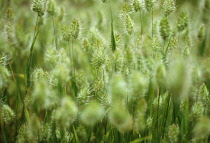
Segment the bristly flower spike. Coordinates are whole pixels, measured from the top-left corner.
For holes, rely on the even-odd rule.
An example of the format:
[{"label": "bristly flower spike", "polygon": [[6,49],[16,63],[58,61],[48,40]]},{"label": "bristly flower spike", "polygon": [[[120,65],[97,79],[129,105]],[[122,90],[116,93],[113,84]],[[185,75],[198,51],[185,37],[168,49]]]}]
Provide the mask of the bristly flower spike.
[{"label": "bristly flower spike", "polygon": [[32,5],[33,6],[31,6],[33,11],[38,13],[38,17],[39,15],[40,17],[44,15],[46,6],[46,0],[33,0]]}]

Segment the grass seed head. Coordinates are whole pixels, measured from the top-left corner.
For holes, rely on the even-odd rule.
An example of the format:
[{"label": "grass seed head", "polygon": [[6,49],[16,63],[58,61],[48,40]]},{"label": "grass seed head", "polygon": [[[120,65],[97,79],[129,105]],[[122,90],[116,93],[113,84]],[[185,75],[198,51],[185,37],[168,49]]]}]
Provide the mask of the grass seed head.
[{"label": "grass seed head", "polygon": [[131,94],[133,99],[137,99],[141,97],[144,97],[146,92],[147,92],[148,86],[148,82],[146,78],[145,78],[143,74],[141,74],[138,72],[134,72],[131,74],[130,81],[130,88]]},{"label": "grass seed head", "polygon": [[210,135],[210,119],[206,117],[203,117],[199,119],[195,126],[193,130],[194,136],[195,138],[200,139],[201,139]]},{"label": "grass seed head", "polygon": [[16,116],[14,112],[9,106],[4,104],[2,107],[2,115],[3,121],[7,124],[8,124],[12,123],[15,119]]},{"label": "grass seed head", "polygon": [[162,64],[160,64],[157,68],[155,78],[156,76],[156,81],[159,86],[163,86],[167,84],[165,83],[166,77],[166,69],[164,65]]},{"label": "grass seed head", "polygon": [[132,11],[132,7],[128,4],[130,3],[123,3],[122,9],[123,13],[130,13]]},{"label": "grass seed head", "polygon": [[70,71],[69,67],[65,64],[60,64],[56,66],[51,72],[52,75],[56,78],[57,78],[57,79],[59,83],[63,83],[64,84],[68,82],[70,78]]},{"label": "grass seed head", "polygon": [[0,64],[0,89],[1,89],[6,86],[9,82],[10,80],[9,81],[10,77],[10,73],[8,69],[4,66],[1,66]]},{"label": "grass seed head", "polygon": [[126,14],[124,20],[125,30],[128,35],[131,35],[133,33],[134,29],[133,25],[134,27],[134,24],[129,15],[130,14]]},{"label": "grass seed head", "polygon": [[108,119],[109,117],[109,122],[112,124],[116,127],[117,127],[120,132],[123,132],[127,130],[130,130],[132,126],[132,118],[128,111],[125,108],[120,102],[115,102],[112,106],[109,112]]},{"label": "grass seed head", "polygon": [[168,89],[172,92],[173,96],[171,97],[177,101],[182,100],[188,96],[188,92],[191,85],[191,70],[189,64],[188,66],[188,62],[181,58],[180,59],[174,60],[169,65],[169,70],[168,70],[166,78],[167,78],[167,85]]},{"label": "grass seed head", "polygon": [[72,22],[71,26],[72,34],[72,35],[74,39],[78,39],[80,31],[80,24],[78,20],[76,19],[75,18]]},{"label": "grass seed head", "polygon": [[199,90],[199,94],[198,92],[200,98],[200,102],[201,101],[205,104],[203,105],[208,105],[210,102],[210,95],[208,89],[204,83],[200,86]]},{"label": "grass seed head", "polygon": [[72,31],[70,27],[66,25],[62,25],[61,28],[61,32],[62,40],[67,41],[65,42],[69,42],[71,40],[72,36]]},{"label": "grass seed head", "polygon": [[88,138],[88,136],[86,130],[84,126],[80,125],[77,129],[76,131],[78,138],[80,142],[86,142]]},{"label": "grass seed head", "polygon": [[96,102],[92,102],[86,106],[81,113],[80,117],[82,121],[85,125],[91,126],[95,125],[98,121],[100,121],[103,116],[104,112],[104,111],[103,107],[98,103]]},{"label": "grass seed head", "polygon": [[154,6],[155,0],[144,0],[145,3],[145,7],[148,12],[151,12]]},{"label": "grass seed head", "polygon": [[172,12],[176,11],[176,1],[174,0],[165,0],[163,4],[162,11],[163,13],[166,17],[169,16]]},{"label": "grass seed head", "polygon": [[135,11],[136,12],[141,11],[142,10],[142,6],[139,1],[140,0],[133,0],[133,3],[132,4]]},{"label": "grass seed head", "polygon": [[163,17],[160,22],[160,34],[164,41],[165,40],[170,36],[170,27],[167,17]]},{"label": "grass seed head", "polygon": [[115,65],[115,70],[117,71],[121,71],[124,63],[124,56],[121,50],[120,49],[116,49],[113,55],[114,65],[115,63],[114,67]]},{"label": "grass seed head", "polygon": [[95,69],[98,69],[104,65],[106,61],[106,59],[105,55],[104,50],[100,49],[96,49],[93,54],[92,58],[91,62],[92,60],[92,64]]},{"label": "grass seed head", "polygon": [[134,121],[134,127],[136,131],[143,131],[145,128],[146,122],[145,118],[146,116],[145,112],[146,114],[147,108],[147,103],[145,99],[143,98],[139,98],[141,99],[138,99],[135,112]]},{"label": "grass seed head", "polygon": [[58,21],[61,22],[64,18],[64,8],[62,7],[59,8],[58,17]]},{"label": "grass seed head", "polygon": [[55,0],[49,0],[48,3],[47,10],[45,10],[49,13],[47,14],[54,16],[58,14],[58,10],[57,9]]},{"label": "grass seed head", "polygon": [[84,51],[87,52],[89,51],[91,47],[89,46],[91,46],[88,40],[86,39],[84,39],[82,44],[84,45],[82,47]]},{"label": "grass seed head", "polygon": [[182,12],[179,17],[177,23],[177,27],[178,31],[182,31],[186,29],[188,29],[189,24],[189,20],[187,14]]},{"label": "grass seed head", "polygon": [[151,128],[153,123],[153,119],[150,115],[147,119],[146,124],[148,128]]},{"label": "grass seed head", "polygon": [[57,101],[57,97],[55,91],[44,81],[39,81],[35,83],[34,89],[32,93],[32,98],[34,102],[35,105],[42,109],[50,109],[56,105]]},{"label": "grass seed head", "polygon": [[190,117],[191,115],[191,120],[196,120],[204,115],[204,106],[202,102],[198,101],[194,103],[192,107]]},{"label": "grass seed head", "polygon": [[46,7],[46,0],[33,0],[31,7],[33,11],[38,13],[38,17],[39,15],[40,17],[44,15]]},{"label": "grass seed head", "polygon": [[44,142],[49,140],[52,135],[51,126],[49,123],[42,123],[40,129],[40,141],[43,141]]},{"label": "grass seed head", "polygon": [[92,96],[91,95],[91,91],[90,93],[89,87],[83,87],[85,88],[81,89],[78,95],[77,100],[77,104],[79,107],[87,104],[90,102]]},{"label": "grass seed head", "polygon": [[61,99],[61,106],[57,108],[55,112],[54,119],[63,127],[67,127],[75,121],[77,117],[78,109],[76,105],[72,99],[70,97],[66,96]]},{"label": "grass seed head", "polygon": [[179,131],[180,133],[179,128],[179,126],[175,124],[173,124],[169,126],[168,131],[168,137],[170,142],[173,143],[177,143],[178,141]]},{"label": "grass seed head", "polygon": [[111,100],[113,103],[114,105],[115,101],[121,101],[125,100],[125,99],[127,95],[127,84],[122,74],[118,74],[114,75],[111,81]]}]

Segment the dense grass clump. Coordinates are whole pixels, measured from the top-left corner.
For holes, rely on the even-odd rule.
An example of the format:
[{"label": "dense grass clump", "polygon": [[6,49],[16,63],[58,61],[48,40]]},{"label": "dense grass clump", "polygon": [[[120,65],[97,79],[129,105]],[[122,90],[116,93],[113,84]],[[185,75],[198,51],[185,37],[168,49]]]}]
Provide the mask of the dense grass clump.
[{"label": "dense grass clump", "polygon": [[64,143],[72,142],[81,143],[91,142],[96,143],[136,143],[140,142],[157,143],[210,143],[210,137],[210,15],[210,0],[95,0],[2,0],[0,4],[0,121],[0,142],[5,143],[19,142]]}]

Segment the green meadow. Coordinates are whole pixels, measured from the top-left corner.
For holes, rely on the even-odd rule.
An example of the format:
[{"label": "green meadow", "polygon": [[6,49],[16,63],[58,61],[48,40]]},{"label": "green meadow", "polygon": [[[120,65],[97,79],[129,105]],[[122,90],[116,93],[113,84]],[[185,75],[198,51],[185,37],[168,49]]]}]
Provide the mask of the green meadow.
[{"label": "green meadow", "polygon": [[210,143],[210,0],[0,0],[0,142],[5,143]]}]

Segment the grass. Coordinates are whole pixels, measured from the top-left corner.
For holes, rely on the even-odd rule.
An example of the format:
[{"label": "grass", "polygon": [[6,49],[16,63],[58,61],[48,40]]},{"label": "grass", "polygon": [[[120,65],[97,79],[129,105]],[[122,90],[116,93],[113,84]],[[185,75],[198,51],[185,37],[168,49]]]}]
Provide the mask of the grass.
[{"label": "grass", "polygon": [[210,137],[210,47],[209,17],[210,7],[210,0],[199,1],[193,0],[162,0],[158,1],[148,0],[103,0],[99,1],[87,0],[58,1],[54,0],[34,0],[29,2],[26,0],[0,1],[0,4],[0,85],[0,142],[6,143],[15,142],[35,142],[48,143],[71,142],[80,143],[84,142],[91,143],[138,143],[142,142],[147,143],[210,143]]}]

